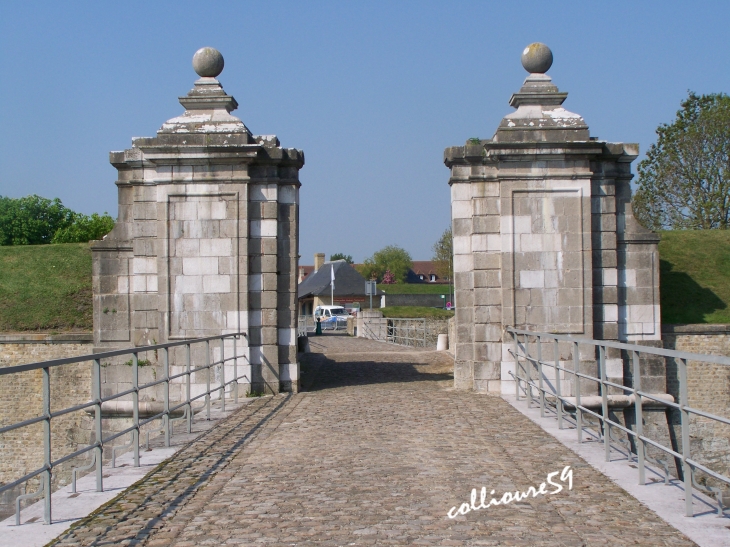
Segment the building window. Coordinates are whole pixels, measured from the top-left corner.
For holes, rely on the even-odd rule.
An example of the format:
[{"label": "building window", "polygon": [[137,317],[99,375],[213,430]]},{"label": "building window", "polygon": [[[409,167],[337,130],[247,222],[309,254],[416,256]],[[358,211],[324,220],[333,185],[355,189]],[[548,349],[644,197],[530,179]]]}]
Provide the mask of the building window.
[{"label": "building window", "polygon": [[430,274],[430,280],[431,282],[435,282],[436,280],[436,275],[434,274]]}]

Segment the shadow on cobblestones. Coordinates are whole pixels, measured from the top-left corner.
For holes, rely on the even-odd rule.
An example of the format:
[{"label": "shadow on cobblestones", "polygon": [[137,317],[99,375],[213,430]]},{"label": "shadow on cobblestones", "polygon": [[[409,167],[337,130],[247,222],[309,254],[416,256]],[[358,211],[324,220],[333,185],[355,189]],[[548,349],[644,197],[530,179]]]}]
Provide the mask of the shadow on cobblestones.
[{"label": "shadow on cobblestones", "polygon": [[453,381],[453,373],[446,372],[436,373],[421,372],[418,368],[418,363],[398,362],[383,363],[372,360],[359,360],[355,362],[344,362],[328,358],[320,354],[308,354],[302,361],[302,382],[303,390],[314,391],[352,386],[388,383],[421,382],[428,381]]},{"label": "shadow on cobblestones", "polygon": [[[217,428],[207,432],[184,448],[173,458],[161,464],[155,470],[124,493],[74,525],[68,531],[48,545],[77,545],[81,538],[83,544],[95,547],[110,545],[140,545],[179,508],[187,503],[203,485],[228,464],[233,456],[288,402],[290,395],[282,397],[262,399],[242,408]],[[90,539],[87,526],[92,521],[95,525],[91,535],[94,539],[89,543],[83,542],[83,538]],[[232,434],[238,429],[245,431],[244,435]],[[120,527],[119,522],[124,522],[128,526]],[[240,419],[235,420],[235,414],[241,414]],[[198,451],[201,446],[205,446],[204,450]],[[104,519],[109,523],[105,527]]]}]

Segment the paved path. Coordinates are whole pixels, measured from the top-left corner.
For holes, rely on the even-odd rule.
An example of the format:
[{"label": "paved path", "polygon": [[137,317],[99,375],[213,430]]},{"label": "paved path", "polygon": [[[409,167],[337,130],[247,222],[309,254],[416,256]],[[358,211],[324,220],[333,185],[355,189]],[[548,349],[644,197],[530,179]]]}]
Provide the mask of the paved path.
[{"label": "paved path", "polygon": [[[329,335],[310,339],[313,352],[303,362],[304,393],[263,398],[247,405],[115,500],[59,538],[57,545],[131,545],[188,547],[202,545],[508,545],[518,546],[695,545],[499,398],[452,390],[451,358],[435,352],[419,352],[371,341]],[[472,489],[485,486],[499,497],[504,493],[538,488],[548,475],[567,466],[573,468],[573,489],[482,509],[449,519],[446,512],[468,501]]]}]

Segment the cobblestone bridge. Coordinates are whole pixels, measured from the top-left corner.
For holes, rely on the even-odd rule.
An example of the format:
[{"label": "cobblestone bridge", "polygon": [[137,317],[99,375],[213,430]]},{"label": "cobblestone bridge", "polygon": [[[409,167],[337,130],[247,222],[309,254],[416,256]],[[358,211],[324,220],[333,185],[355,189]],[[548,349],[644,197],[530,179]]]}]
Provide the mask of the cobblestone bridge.
[{"label": "cobblestone bridge", "polygon": [[[90,517],[83,519],[52,544],[57,545],[142,545],[147,546],[242,545],[471,545],[572,546],[621,545],[663,546],[695,545],[500,398],[453,390],[452,360],[444,353],[414,351],[367,340],[331,335],[310,339],[312,351],[303,361],[303,393],[254,399]],[[573,490],[538,496],[449,518],[446,512],[470,500],[471,489],[484,486],[496,496],[541,485],[549,474],[569,466],[573,469]]]}]

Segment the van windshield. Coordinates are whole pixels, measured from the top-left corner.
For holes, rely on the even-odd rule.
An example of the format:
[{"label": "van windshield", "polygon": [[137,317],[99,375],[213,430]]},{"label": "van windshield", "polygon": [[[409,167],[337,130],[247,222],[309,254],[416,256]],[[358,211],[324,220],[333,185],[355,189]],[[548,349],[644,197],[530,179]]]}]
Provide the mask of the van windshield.
[{"label": "van windshield", "polygon": [[335,308],[337,309],[332,309],[331,311],[333,315],[348,315],[348,312],[343,308]]}]

